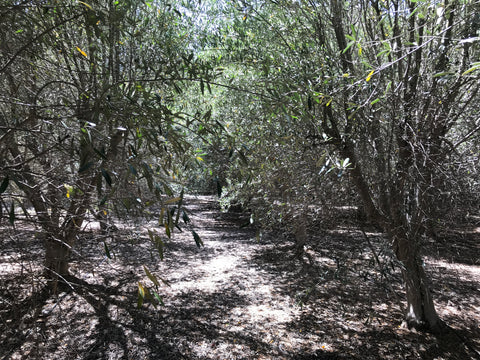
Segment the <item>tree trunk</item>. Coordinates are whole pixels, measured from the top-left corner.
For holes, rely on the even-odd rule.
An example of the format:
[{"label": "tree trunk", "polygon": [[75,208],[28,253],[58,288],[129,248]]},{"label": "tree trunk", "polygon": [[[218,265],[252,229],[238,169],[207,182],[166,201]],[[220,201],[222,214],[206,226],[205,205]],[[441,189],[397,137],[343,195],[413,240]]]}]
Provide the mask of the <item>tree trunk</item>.
[{"label": "tree trunk", "polygon": [[426,276],[419,253],[419,248],[417,243],[418,239],[410,239],[405,235],[400,235],[396,234],[393,240],[393,247],[397,258],[403,265],[402,273],[405,285],[407,304],[405,319],[405,325],[409,328],[414,328],[418,330],[429,330],[435,332],[441,331],[443,324],[437,314],[430,291]]},{"label": "tree trunk", "polygon": [[50,286],[53,292],[56,291],[59,278],[65,278],[70,273],[68,272],[69,266],[69,260],[73,243],[73,236],[69,239],[60,239],[50,234],[47,234],[47,238],[45,242],[45,275],[51,282]]},{"label": "tree trunk", "polygon": [[[408,221],[404,215],[404,209],[402,209],[403,197],[394,196],[390,197],[389,211],[380,212],[374,201],[360,165],[357,161],[353,147],[350,143],[343,143],[347,146],[341,148],[343,157],[349,157],[353,165],[352,172],[352,177],[362,199],[365,211],[371,221],[375,223],[387,233],[391,240],[394,252],[397,258],[403,265],[402,273],[406,291],[407,305],[405,317],[405,325],[419,330],[427,330],[440,333],[445,325],[437,315],[420,255],[420,242],[419,237],[422,232],[417,232],[412,235],[406,230]],[[389,194],[397,194],[402,192],[394,189]]]}]

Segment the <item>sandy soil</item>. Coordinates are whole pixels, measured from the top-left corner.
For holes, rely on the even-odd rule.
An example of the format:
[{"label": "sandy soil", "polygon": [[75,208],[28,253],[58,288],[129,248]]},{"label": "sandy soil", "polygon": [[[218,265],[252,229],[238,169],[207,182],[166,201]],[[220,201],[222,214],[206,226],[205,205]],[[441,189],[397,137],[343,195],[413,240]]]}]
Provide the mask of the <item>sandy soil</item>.
[{"label": "sandy soil", "polygon": [[[370,231],[367,235],[381,262],[381,267],[376,263],[370,246],[354,223],[344,223],[332,229],[311,231],[305,254],[301,259],[296,258],[290,242],[281,234],[269,234],[259,237],[251,227],[242,228],[249,215],[220,213],[213,197],[187,197],[192,222],[167,241],[156,220],[118,224],[118,231],[102,238],[93,225],[80,239],[71,266],[72,277],[58,296],[50,296],[45,290],[40,266],[43,252],[40,241],[32,228],[18,226],[16,231],[4,226],[2,230],[0,257],[0,359],[462,359],[479,358],[474,349],[480,347],[480,283],[479,228],[466,228],[427,245],[426,268],[432,279],[436,305],[441,316],[454,330],[441,337],[401,329],[403,295],[398,266],[389,256],[388,245],[380,234]],[[137,309],[139,283],[160,295],[164,304],[146,299],[142,307]],[[148,235],[149,228],[165,240],[165,257],[162,262]],[[197,248],[191,232],[193,228],[204,242],[204,247]],[[159,281],[159,287],[145,274],[144,267]],[[106,256],[104,241],[108,247],[111,259]]]}]

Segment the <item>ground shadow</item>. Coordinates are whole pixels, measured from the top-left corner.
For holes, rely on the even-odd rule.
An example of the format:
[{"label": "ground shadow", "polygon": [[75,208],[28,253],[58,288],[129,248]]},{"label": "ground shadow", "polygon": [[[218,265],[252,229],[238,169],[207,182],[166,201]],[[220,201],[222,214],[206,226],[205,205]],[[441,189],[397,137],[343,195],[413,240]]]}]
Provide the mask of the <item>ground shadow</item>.
[{"label": "ground shadow", "polygon": [[[72,262],[72,274],[63,292],[54,298],[39,288],[32,296],[27,290],[28,280],[19,276],[22,267],[15,267],[15,256],[23,247],[34,250],[25,252],[26,262],[41,260],[41,251],[32,232],[17,234],[18,242],[7,241],[1,251],[11,271],[0,273],[3,303],[0,307],[2,326],[0,355],[8,359],[196,359],[432,359],[474,359],[475,353],[463,344],[465,338],[479,341],[478,324],[479,318],[472,305],[478,306],[478,279],[449,266],[442,257],[428,259],[426,268],[434,280],[434,294],[443,318],[457,330],[442,338],[401,329],[403,292],[398,265],[389,262],[381,234],[371,232],[368,236],[384,268],[380,269],[360,230],[350,223],[337,229],[330,228],[311,236],[304,255],[297,258],[292,239],[275,233],[257,238],[255,228],[243,226],[249,218],[248,214],[220,214],[213,198],[186,199],[190,206],[192,223],[182,227],[183,231],[165,240],[165,258],[162,262],[148,238],[148,231],[159,224],[145,223],[134,239],[120,230],[109,239],[99,238],[95,232],[83,234]],[[137,282],[152,285],[142,266],[169,282],[158,289],[165,305],[155,308],[148,303],[137,309]],[[198,248],[191,235],[192,228],[199,233],[206,246]],[[28,277],[41,284],[40,268],[32,267]],[[111,248],[112,260],[105,255],[103,240]],[[468,258],[460,253],[456,259]]]}]

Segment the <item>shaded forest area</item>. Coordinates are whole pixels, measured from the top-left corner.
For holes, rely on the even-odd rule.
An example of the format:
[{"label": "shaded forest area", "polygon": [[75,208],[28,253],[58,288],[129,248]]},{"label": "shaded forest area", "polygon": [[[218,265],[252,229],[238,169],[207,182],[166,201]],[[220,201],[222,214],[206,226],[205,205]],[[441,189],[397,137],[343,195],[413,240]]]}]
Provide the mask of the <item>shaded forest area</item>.
[{"label": "shaded forest area", "polygon": [[[375,253],[384,261],[385,237],[371,229],[366,230],[368,243],[356,222],[347,217],[309,239],[305,257],[297,258],[291,241],[287,241],[279,234],[271,233],[257,240],[253,228],[240,228],[247,216],[239,213],[221,213],[214,197],[196,196],[185,200],[192,212],[192,225],[206,244],[200,250],[186,233],[178,233],[166,246],[164,262],[152,258],[152,247],[136,244],[120,230],[111,235],[112,260],[103,253],[103,244],[98,238],[98,225],[82,235],[82,242],[72,260],[71,277],[56,297],[49,296],[42,287],[40,262],[43,250],[29,227],[21,227],[15,233],[3,227],[2,231],[8,238],[1,252],[2,321],[0,357],[14,359],[302,359],[475,359],[474,346],[480,346],[479,286],[478,243],[480,234],[478,227],[457,229],[440,241],[427,247],[426,269],[436,285],[432,288],[441,317],[455,330],[442,336],[412,332],[401,327],[402,280],[398,266],[386,271],[390,264],[375,264]],[[165,305],[155,308],[151,304],[137,309],[136,283],[150,281],[141,271],[145,264],[153,273],[162,274],[169,285],[162,284],[160,291]],[[148,238],[147,224],[140,231],[139,240]],[[461,246],[451,238],[461,238]]]},{"label": "shaded forest area", "polygon": [[479,357],[480,113],[480,0],[297,0],[169,0],[3,0],[0,5],[0,356],[10,359],[32,358],[299,359],[466,359]]}]

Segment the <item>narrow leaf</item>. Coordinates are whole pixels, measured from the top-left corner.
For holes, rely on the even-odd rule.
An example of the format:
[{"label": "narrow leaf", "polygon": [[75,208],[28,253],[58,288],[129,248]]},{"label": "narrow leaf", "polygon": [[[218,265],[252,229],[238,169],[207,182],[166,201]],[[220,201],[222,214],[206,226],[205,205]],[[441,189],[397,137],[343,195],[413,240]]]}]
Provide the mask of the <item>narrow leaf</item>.
[{"label": "narrow leaf", "polygon": [[159,303],[163,306],[165,306],[165,305],[162,298],[159,295],[156,291],[153,291],[154,296]]},{"label": "narrow leaf", "polygon": [[78,171],[78,173],[81,173],[86,171],[92,167],[94,165],[93,162],[87,162],[85,163],[80,165],[80,167]]},{"label": "narrow leaf", "polygon": [[182,213],[182,218],[185,224],[188,224],[190,221],[190,219],[187,213],[183,210]]},{"label": "narrow leaf", "polygon": [[166,235],[169,237],[167,238],[171,238],[171,233],[170,228],[168,224],[165,224],[165,229]]},{"label": "narrow leaf", "polygon": [[15,213],[14,202],[12,202],[11,207],[9,214],[9,221],[11,225],[13,225],[15,220]]},{"label": "narrow leaf", "polygon": [[101,169],[102,176],[104,177],[108,185],[111,187],[112,183],[112,181],[111,177],[108,172],[104,169]]},{"label": "narrow leaf", "polygon": [[155,247],[156,247],[160,257],[161,261],[165,260],[164,259],[164,244],[160,237],[161,236],[156,235],[155,238]]},{"label": "narrow leaf", "polygon": [[175,203],[181,200],[183,198],[179,197],[175,197],[175,198],[170,199],[164,202],[166,203],[163,204],[167,205],[168,204]]},{"label": "narrow leaf", "polygon": [[145,289],[142,284],[142,283],[139,282],[138,285],[138,294],[137,307],[140,308],[142,307],[144,301],[145,295]]},{"label": "narrow leaf", "polygon": [[164,217],[165,209],[166,208],[162,207],[159,218],[159,225],[163,225],[164,223]]},{"label": "narrow leaf", "polygon": [[217,178],[216,180],[217,194],[219,198],[222,196],[222,186],[219,180]]},{"label": "narrow leaf", "polygon": [[93,10],[92,6],[82,1],[78,1],[78,3],[83,5],[89,9],[93,11]]},{"label": "narrow leaf", "polygon": [[104,149],[99,149],[101,150],[94,148],[93,149],[97,155],[98,155],[104,160],[106,160],[107,159]]},{"label": "narrow leaf", "polygon": [[204,246],[204,244],[199,235],[193,230],[192,229],[192,234],[194,238],[196,244],[199,249],[201,247]]},{"label": "narrow leaf", "polygon": [[154,242],[154,237],[155,235],[153,231],[149,229],[148,228],[148,233],[150,240],[150,241]]},{"label": "narrow leaf", "polygon": [[180,210],[183,204],[184,194],[184,188],[182,188],[180,195],[180,199],[177,205],[177,209],[178,209],[175,220],[175,226],[181,230],[178,225],[179,220],[180,216]]},{"label": "narrow leaf", "polygon": [[375,70],[373,70],[367,75],[366,80],[367,82],[371,80],[372,75],[374,74]]},{"label": "narrow leaf", "polygon": [[156,287],[159,287],[160,285],[155,275],[151,273],[145,265],[143,265],[144,270],[149,279],[154,283]]},{"label": "narrow leaf", "polygon": [[110,259],[112,259],[110,251],[108,246],[106,242],[104,242],[104,247],[106,256]]},{"label": "narrow leaf", "polygon": [[346,47],[342,52],[342,54],[346,52],[350,49],[351,46],[355,44],[355,41],[352,41],[348,43]]},{"label": "narrow leaf", "polygon": [[86,53],[87,52],[85,52],[80,48],[77,46],[76,48],[78,52],[80,52],[83,56],[87,58],[88,57]]},{"label": "narrow leaf", "polygon": [[242,151],[238,151],[238,155],[239,155],[242,162],[246,165],[248,165],[248,161],[245,155]]},{"label": "narrow leaf", "polygon": [[466,75],[476,70],[480,69],[480,62],[473,63],[473,66],[469,69],[462,73],[462,76]]},{"label": "narrow leaf", "polygon": [[9,179],[8,175],[7,175],[2,182],[0,186],[0,194],[2,194],[7,188],[9,183]]}]

